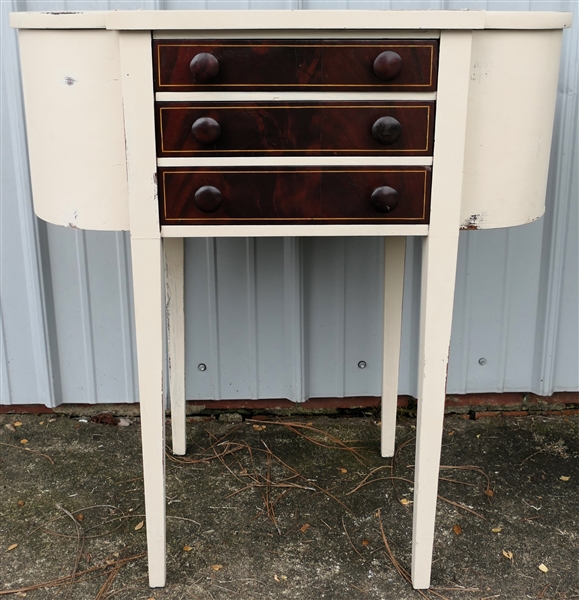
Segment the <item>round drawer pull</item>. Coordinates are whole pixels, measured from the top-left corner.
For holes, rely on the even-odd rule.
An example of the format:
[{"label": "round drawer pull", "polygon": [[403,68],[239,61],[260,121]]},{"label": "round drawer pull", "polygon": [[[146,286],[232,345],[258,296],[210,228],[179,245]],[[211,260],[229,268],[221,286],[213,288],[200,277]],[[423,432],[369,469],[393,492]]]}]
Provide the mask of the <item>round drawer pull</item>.
[{"label": "round drawer pull", "polygon": [[373,64],[373,70],[376,76],[385,81],[390,81],[396,79],[401,73],[403,66],[402,60],[399,54],[392,51],[385,51],[378,55]]},{"label": "round drawer pull", "polygon": [[398,192],[394,189],[387,186],[376,188],[371,196],[371,203],[375,210],[382,213],[388,213],[394,210],[398,206],[399,200]]},{"label": "round drawer pull", "polygon": [[398,140],[402,132],[401,124],[395,118],[388,116],[379,118],[373,125],[372,130],[372,135],[375,140],[381,144],[386,145],[392,144]]},{"label": "round drawer pull", "polygon": [[221,128],[218,122],[211,118],[207,117],[203,117],[196,120],[191,127],[192,134],[195,140],[201,144],[205,145],[209,145],[216,141],[221,132]]},{"label": "round drawer pull", "polygon": [[194,204],[203,212],[209,213],[214,212],[220,208],[223,199],[220,191],[216,188],[212,186],[203,186],[196,191],[194,197]]},{"label": "round drawer pull", "polygon": [[211,53],[198,53],[191,61],[189,67],[194,79],[195,83],[205,83],[215,78],[219,72],[219,61]]}]

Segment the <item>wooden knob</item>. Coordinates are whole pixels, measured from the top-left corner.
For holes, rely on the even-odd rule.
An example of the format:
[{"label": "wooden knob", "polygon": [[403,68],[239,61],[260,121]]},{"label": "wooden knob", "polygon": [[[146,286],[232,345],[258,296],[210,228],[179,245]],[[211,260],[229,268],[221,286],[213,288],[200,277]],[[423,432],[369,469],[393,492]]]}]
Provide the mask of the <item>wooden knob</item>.
[{"label": "wooden knob", "polygon": [[215,78],[219,72],[219,61],[211,53],[199,53],[190,61],[190,70],[193,76],[193,80],[197,83],[205,83]]},{"label": "wooden knob", "polygon": [[392,211],[397,207],[399,200],[399,196],[396,190],[387,186],[376,188],[371,196],[371,203],[375,210],[382,213],[388,213]]},{"label": "wooden knob", "polygon": [[197,190],[194,196],[194,204],[203,212],[209,213],[214,212],[219,209],[222,203],[222,194],[218,189],[212,186],[203,186]]},{"label": "wooden knob", "polygon": [[218,138],[221,132],[221,128],[218,122],[211,118],[207,117],[196,119],[191,128],[192,134],[196,141],[204,145],[210,145]]},{"label": "wooden knob", "polygon": [[378,55],[373,64],[373,69],[376,76],[385,81],[390,81],[396,79],[400,74],[403,67],[403,63],[400,55],[392,51],[385,51]]},{"label": "wooden knob", "polygon": [[372,135],[375,140],[381,144],[386,145],[392,144],[398,140],[402,132],[401,124],[393,117],[386,116],[380,118],[373,124],[372,131]]}]

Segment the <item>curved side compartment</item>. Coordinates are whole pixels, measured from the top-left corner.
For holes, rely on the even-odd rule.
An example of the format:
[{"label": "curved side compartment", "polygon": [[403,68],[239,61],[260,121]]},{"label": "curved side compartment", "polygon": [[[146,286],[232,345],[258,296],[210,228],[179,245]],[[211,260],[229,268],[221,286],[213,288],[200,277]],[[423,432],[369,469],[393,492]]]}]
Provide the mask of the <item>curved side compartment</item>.
[{"label": "curved side compartment", "polygon": [[126,166],[118,42],[118,33],[102,30],[46,30],[21,30],[19,34],[25,106],[35,212],[40,218],[55,224],[84,229],[107,230],[129,229]]},{"label": "curved side compartment", "polygon": [[465,229],[487,229],[525,224],[542,216],[544,209],[561,47],[562,30],[498,31],[473,32],[472,66],[468,108],[461,227]]}]

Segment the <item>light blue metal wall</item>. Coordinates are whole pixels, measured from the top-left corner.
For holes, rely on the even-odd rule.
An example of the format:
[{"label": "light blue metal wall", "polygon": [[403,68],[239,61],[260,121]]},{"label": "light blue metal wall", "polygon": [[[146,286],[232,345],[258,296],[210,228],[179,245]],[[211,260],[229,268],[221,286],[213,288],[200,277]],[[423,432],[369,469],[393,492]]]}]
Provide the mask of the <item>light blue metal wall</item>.
[{"label": "light blue metal wall", "polygon": [[[12,10],[194,9],[423,9],[559,10],[575,11],[575,26],[565,33],[546,216],[537,222],[515,229],[462,233],[449,373],[449,392],[533,391],[542,394],[579,389],[578,139],[577,120],[579,13],[577,1],[419,2],[295,0],[105,1],[2,1],[1,219],[0,260],[0,404],[133,402],[137,398],[129,248],[126,234],[76,231],[45,224],[32,215],[15,33],[8,26],[7,13]],[[379,395],[381,351],[382,245],[379,239],[270,239],[186,240],[187,397],[191,399],[226,398],[293,398]],[[411,240],[408,245],[400,393],[415,394],[420,260],[420,240]],[[361,359],[369,365],[364,371],[356,367]],[[196,366],[202,362],[209,368],[202,373]]]}]

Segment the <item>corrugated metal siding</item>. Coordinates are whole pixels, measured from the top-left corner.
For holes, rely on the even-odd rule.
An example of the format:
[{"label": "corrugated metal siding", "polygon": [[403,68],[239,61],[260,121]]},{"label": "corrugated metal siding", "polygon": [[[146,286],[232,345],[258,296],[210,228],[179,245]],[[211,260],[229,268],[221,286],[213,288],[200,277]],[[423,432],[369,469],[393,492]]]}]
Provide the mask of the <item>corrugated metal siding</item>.
[{"label": "corrugated metal siding", "polygon": [[[564,10],[575,12],[575,26],[565,34],[546,217],[535,223],[508,230],[465,232],[461,237],[448,389],[450,393],[473,392],[533,391],[541,394],[579,389],[578,256],[577,116],[579,15],[577,2],[449,2],[284,0],[119,2],[23,1],[2,2],[2,215],[0,313],[1,404],[81,402],[133,402],[137,396],[129,250],[126,234],[68,230],[37,221],[32,214],[17,60],[16,34],[9,29],[6,14],[11,10],[197,9],[421,9]],[[382,242],[378,239],[287,239],[186,240],[186,315],[187,398],[291,398],[380,395],[382,272]],[[415,394],[420,280],[420,239],[408,241],[400,382],[400,393]],[[356,366],[361,359],[369,365],[363,371]],[[208,365],[205,372],[196,367],[201,363]]]}]

